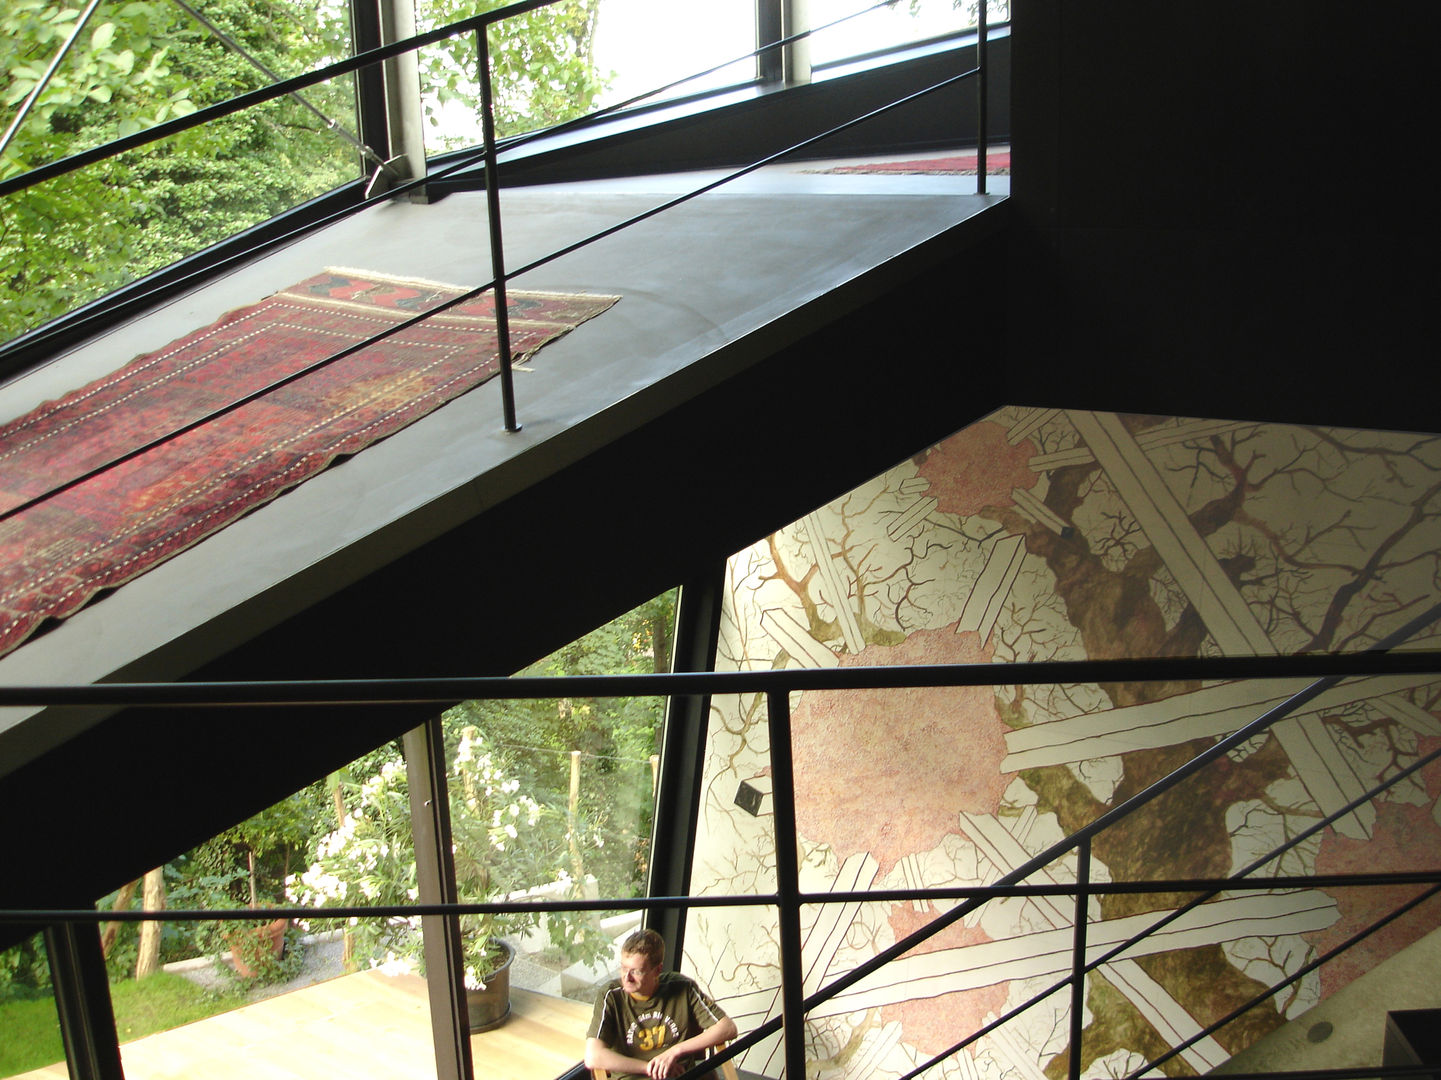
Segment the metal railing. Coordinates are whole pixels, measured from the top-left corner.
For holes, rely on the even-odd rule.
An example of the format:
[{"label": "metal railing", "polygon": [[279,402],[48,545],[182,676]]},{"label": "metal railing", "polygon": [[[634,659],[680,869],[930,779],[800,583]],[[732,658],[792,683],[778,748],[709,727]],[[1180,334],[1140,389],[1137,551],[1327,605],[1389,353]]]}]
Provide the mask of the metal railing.
[{"label": "metal railing", "polygon": [[[736,1057],[776,1033],[783,1034],[786,1075],[805,1076],[805,1014],[869,977],[990,900],[1017,897],[1075,897],[1075,914],[1071,972],[906,1075],[919,1076],[1056,993],[1071,990],[1069,1077],[1080,1077],[1082,1044],[1081,1021],[1087,976],[1220,893],[1344,886],[1426,885],[1418,896],[1129,1074],[1128,1080],[1151,1074],[1162,1064],[1441,891],[1441,867],[1363,874],[1256,876],[1256,871],[1439,759],[1441,749],[1420,756],[1405,768],[1225,878],[1099,882],[1090,876],[1090,853],[1094,839],[1349,676],[1441,672],[1441,653],[1395,650],[1441,617],[1438,603],[1365,652],[1336,656],[1139,660],[549,678],[480,678],[0,687],[0,705],[216,707],[231,705],[318,706],[342,704],[445,705],[464,699],[762,694],[766,697],[773,791],[777,888],[772,894],[667,896],[513,903],[479,903],[265,909],[265,918],[334,918],[667,908],[775,907],[780,920],[781,1011],[734,1041],[722,1056]],[[912,687],[1104,683],[1188,679],[1281,678],[1316,677],[1313,683],[988,886],[812,893],[800,889],[789,697],[794,691]],[[804,992],[801,909],[810,905],[906,900],[961,901],[945,913],[809,995]],[[1139,893],[1196,894],[1189,902],[1091,959],[1086,940],[1089,900],[1099,896]],[[14,909],[0,912],[0,924],[66,926],[103,921],[255,919],[254,911],[130,911]],[[1028,878],[1074,852],[1078,858],[1076,882],[1025,884]],[[1405,1075],[1406,1069],[1350,1070],[1345,1075]]]},{"label": "metal railing", "polygon": [[[1071,991],[1069,1076],[1080,1076],[1082,1006],[1087,976],[1221,892],[1344,886],[1422,885],[1425,891],[1363,933],[1369,933],[1441,891],[1441,868],[1360,875],[1255,876],[1258,869],[1438,759],[1441,751],[1431,753],[1227,878],[1097,883],[1088,872],[1095,838],[1349,675],[1441,671],[1437,655],[1385,652],[1441,615],[1435,607],[1386,640],[1379,651],[1346,656],[1063,663],[533,679],[384,680],[0,688],[0,705],[221,707],[226,705],[447,704],[466,698],[600,697],[758,693],[767,697],[774,789],[777,887],[775,893],[733,896],[660,896],[532,903],[525,910],[552,911],[767,906],[780,915],[781,1013],[734,1042],[725,1056],[737,1056],[775,1033],[783,1033],[787,1075],[805,1076],[805,1013],[851,988],[989,901],[1009,897],[1072,897],[1076,904],[1071,972],[906,1075],[919,1076],[1055,994]],[[793,764],[790,759],[790,694],[804,690],[1299,676],[1318,681],[991,885],[966,888],[813,893],[802,891],[792,838],[796,835]],[[484,166],[493,278],[449,302],[327,357],[280,382],[127,454],[135,455],[325,365],[340,360],[494,288],[502,351],[503,424],[511,431],[519,427],[510,374],[505,296],[506,282],[886,113],[972,77],[978,78],[978,192],[986,191],[986,8],[982,2],[977,32],[977,66],[783,149],[516,269],[505,268],[499,200],[500,154],[539,138],[592,125],[689,80],[678,81],[552,129],[508,141],[495,138],[487,45],[488,26],[558,1],[525,0],[331,65],[0,183],[0,196],[461,33],[476,33],[482,63],[483,145],[424,178],[409,181],[325,219],[324,225],[479,163]],[[808,905],[885,900],[961,901],[943,915],[810,995],[804,992],[800,910]],[[1088,902],[1094,897],[1140,892],[1197,894],[1145,930],[1090,960],[1086,936]],[[0,911],[0,923],[66,926],[103,921],[254,919],[249,911],[128,912],[36,909]],[[1148,1073],[1360,940],[1357,934],[1130,1075]],[[324,908],[325,917],[369,918],[515,911],[513,903]],[[1080,869],[1073,884],[1025,884],[1026,878],[1074,853]],[[766,44],[751,56],[800,41],[823,26]],[[276,908],[265,914],[313,919],[315,908]],[[68,479],[41,499],[89,477]],[[1384,1072],[1348,1069],[1347,1076]],[[730,60],[688,80],[729,66]]]},{"label": "metal railing", "polygon": [[[40,166],[0,182],[0,198],[282,97],[300,97],[300,91],[340,76],[352,74],[465,33],[475,34],[480,63],[482,146],[458,154],[430,174],[395,184],[290,233],[272,238],[246,251],[246,258],[270,250],[364,210],[481,164],[484,168],[492,278],[424,313],[313,362],[290,376],[153,440],[81,476],[69,478],[11,511],[11,515],[125,460],[176,438],[270,392],[409,329],[426,319],[495,290],[503,428],[518,431],[506,294],[509,281],[602,240],[851,129],[969,79],[978,78],[978,192],[986,193],[985,137],[987,24],[986,0],[980,0],[975,67],[827,129],[634,216],[507,272],[505,264],[500,203],[499,155],[540,139],[596,126],[648,100],[750,58],[798,44],[813,35],[887,6],[884,0],[827,23],[767,43],[747,53],[559,125],[500,141],[495,135],[492,75],[488,39],[489,27],[563,0],[518,0],[512,4],[334,62],[308,74],[285,79],[82,152]],[[215,271],[209,266],[190,277],[164,283],[166,293],[198,283]],[[32,343],[45,337],[45,326],[26,336]]]}]

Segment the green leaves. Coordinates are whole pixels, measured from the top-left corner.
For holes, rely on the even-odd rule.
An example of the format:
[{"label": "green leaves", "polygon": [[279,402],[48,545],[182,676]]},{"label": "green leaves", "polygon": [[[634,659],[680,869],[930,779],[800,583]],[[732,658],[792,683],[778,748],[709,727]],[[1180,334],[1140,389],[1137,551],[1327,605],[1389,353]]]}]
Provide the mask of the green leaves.
[{"label": "green leaves", "polygon": [[90,42],[91,48],[98,53],[109,48],[115,37],[116,27],[113,22],[104,22],[92,32]]},{"label": "green leaves", "polygon": [[[511,18],[492,28],[489,46],[492,64],[496,131],[502,135],[530,131],[577,117],[590,110],[605,84],[593,64],[592,45],[599,0],[570,0]],[[418,54],[423,96],[427,99],[431,123],[438,125],[437,106],[461,106],[478,118],[481,96],[475,73],[479,63],[474,34],[452,38]],[[422,0],[416,13],[420,30],[432,29],[500,7],[505,0]]]},{"label": "green leaves", "polygon": [[[288,98],[0,200],[0,339],[10,337],[359,175],[354,149]],[[165,0],[103,0],[56,68],[0,159],[0,176],[8,176],[138,132],[265,83],[266,79],[178,6]],[[206,0],[205,15],[281,75],[307,70],[347,52],[348,29],[341,0],[322,0],[319,12],[309,0]],[[9,126],[75,29],[82,9],[65,0],[8,0],[0,6],[0,130]],[[353,117],[353,87],[348,81],[316,88],[311,97],[332,117]]]},{"label": "green leaves", "polygon": [[[290,98],[180,134],[159,144],[0,201],[0,341],[11,336],[360,175],[360,164],[352,146]],[[71,0],[5,0],[0,5],[0,129],[5,128],[37,88],[72,33],[76,40],[34,102],[0,161],[0,176],[8,176],[144,130],[265,84],[266,77],[170,0],[102,0],[85,26],[76,31],[84,5]],[[569,0],[506,21],[492,36],[497,128],[503,135],[560,122],[588,111],[602,87],[590,57],[598,0]],[[281,78],[313,69],[350,52],[349,13],[341,0],[205,0],[204,15]],[[472,34],[421,51],[418,57],[431,125],[444,129],[439,114],[478,117],[477,49]],[[353,81],[348,78],[304,92],[322,113],[350,127],[354,116]],[[419,15],[424,29],[500,6],[503,0],[428,0]]]}]

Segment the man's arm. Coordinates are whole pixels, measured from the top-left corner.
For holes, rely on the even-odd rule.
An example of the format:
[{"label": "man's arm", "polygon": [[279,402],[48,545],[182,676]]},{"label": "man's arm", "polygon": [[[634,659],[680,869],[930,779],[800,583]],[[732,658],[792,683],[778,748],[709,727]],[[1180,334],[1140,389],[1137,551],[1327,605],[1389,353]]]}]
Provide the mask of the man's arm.
[{"label": "man's arm", "polygon": [[601,1068],[613,1073],[619,1073],[631,1075],[646,1075],[647,1063],[624,1055],[612,1049],[598,1037],[588,1037],[586,1043],[584,1057],[584,1065],[589,1069]]},{"label": "man's arm", "polygon": [[720,1020],[693,1037],[669,1047],[650,1062],[645,1069],[647,1076],[658,1079],[680,1074],[679,1059],[690,1056],[698,1056],[710,1048],[735,1038],[738,1030],[733,1020],[723,1015]]}]

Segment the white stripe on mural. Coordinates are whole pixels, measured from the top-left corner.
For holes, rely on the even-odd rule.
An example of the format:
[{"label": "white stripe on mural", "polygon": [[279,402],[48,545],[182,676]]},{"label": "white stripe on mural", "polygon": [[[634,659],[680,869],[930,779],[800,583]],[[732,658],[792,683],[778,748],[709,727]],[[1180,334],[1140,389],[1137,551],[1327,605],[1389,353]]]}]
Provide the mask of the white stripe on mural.
[{"label": "white stripe on mural", "polygon": [[[1239,729],[1309,684],[1299,680],[1256,680],[1222,683],[1148,703],[1105,710],[1037,724],[1005,733],[1008,753],[1001,766],[1007,772],[1087,760],[1172,745],[1194,739],[1223,736]],[[1436,682],[1434,673],[1389,676],[1366,676],[1347,681],[1317,696],[1293,716],[1309,716]]]},{"label": "white stripe on mural", "polygon": [[981,574],[968,596],[956,628],[957,633],[968,631],[976,632],[983,644],[988,641],[1003,606],[1017,577],[1025,554],[1023,537],[1016,535],[1000,538],[991,545]]},{"label": "white stripe on mural", "polygon": [[1009,429],[1006,436],[1008,444],[1016,445],[1031,435],[1043,425],[1060,414],[1060,410],[1052,408],[1038,408],[1031,410],[1019,421]]},{"label": "white stripe on mural", "polygon": [[804,517],[804,526],[819,574],[818,590],[833,609],[847,649],[852,655],[857,655],[864,649],[864,642],[858,620],[851,604],[851,592],[848,581],[842,576],[842,569],[831,555],[819,515],[813,512]]},{"label": "white stripe on mural", "polygon": [[[1156,1029],[1169,1046],[1175,1046],[1199,1033],[1202,1027],[1165,989],[1149,977],[1134,960],[1121,958],[1106,966],[1105,975],[1112,983]],[[962,812],[959,827],[992,864],[996,872],[989,880],[995,880],[1025,864],[1032,856],[996,817]],[[1208,1035],[1180,1054],[1192,1067],[1202,1072],[1220,1066],[1230,1055]],[[1055,896],[1032,897],[1030,902],[1053,929],[1069,928],[1074,924],[1074,903],[1068,908]],[[1064,884],[1042,869],[1026,880],[1035,884]]]},{"label": "white stripe on mural", "polygon": [[1018,510],[1025,516],[1058,535],[1064,535],[1065,531],[1070,528],[1070,524],[1044,504],[1042,500],[1026,489],[1014,488],[1010,494]]},{"label": "white stripe on mural", "polygon": [[762,611],[759,620],[761,629],[784,649],[788,656],[800,666],[811,668],[833,668],[839,665],[839,657],[810,634],[807,628],[785,609],[773,608]]},{"label": "white stripe on mural", "polygon": [[[897,959],[857,985],[816,1007],[809,1015],[816,1018],[895,1004],[902,1001],[979,988],[1010,980],[1060,975],[1070,970],[1074,937],[1070,929],[1032,932],[1005,939]],[[1279,936],[1323,930],[1338,918],[1335,901],[1319,891],[1307,890],[1284,894],[1250,895],[1219,899],[1194,908],[1133,946],[1129,957],[1218,944],[1255,936]],[[1088,928],[1087,963],[1095,960],[1120,942],[1151,928],[1165,912],[1153,912],[1093,922]]]},{"label": "white stripe on mural", "polygon": [[909,508],[895,517],[886,525],[886,535],[893,540],[897,540],[919,529],[926,518],[940,503],[935,497],[927,496],[915,500]]}]

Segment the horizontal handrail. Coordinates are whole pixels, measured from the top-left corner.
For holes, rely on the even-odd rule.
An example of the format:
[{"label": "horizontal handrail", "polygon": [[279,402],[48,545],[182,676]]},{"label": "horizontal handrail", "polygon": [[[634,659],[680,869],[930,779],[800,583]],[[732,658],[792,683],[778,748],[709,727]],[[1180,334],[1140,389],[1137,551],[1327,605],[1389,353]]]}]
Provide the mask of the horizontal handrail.
[{"label": "horizontal handrail", "polygon": [[[433,915],[461,915],[604,911],[627,909],[655,910],[680,907],[726,908],[775,906],[780,900],[776,893],[763,892],[743,894],[702,894],[678,896],[613,897],[514,901],[316,906],[292,905],[207,909],[181,908],[112,910],[91,908],[0,908],[0,923],[76,922],[254,921],[259,920],[380,918]],[[1125,882],[1096,882],[1084,887],[1090,895],[1128,895],[1237,892],[1267,892],[1335,887],[1390,887],[1441,883],[1441,867],[1424,870],[1300,875],[1239,880],[1231,878],[1163,879]],[[821,892],[802,893],[799,898],[803,906],[864,903],[890,903],[959,898],[1014,899],[1075,896],[1082,887],[1079,882]],[[1102,966],[1117,954],[1113,951],[1100,960],[1088,962],[1086,971]],[[1128,945],[1144,939],[1151,931],[1132,938]]]},{"label": "horizontal handrail", "polygon": [[[984,686],[1163,681],[1172,679],[1205,680],[1312,678],[1328,673],[1341,677],[1441,673],[1441,651],[1363,652],[1343,654],[1241,657],[1196,657],[939,665],[865,666],[851,668],[542,677],[471,676],[370,679],[44,684],[0,686],[0,706],[155,706],[159,707],[425,705],[472,699],[545,699],[555,697],[615,697],[761,693],[784,690],[900,689],[927,686]],[[1441,604],[1412,622],[1429,622],[1441,617]]]},{"label": "horizontal handrail", "polygon": [[[129,307],[142,306],[156,298],[190,288],[209,278],[227,265],[285,246],[310,233],[335,224],[363,210],[434,183],[483,163],[486,151],[482,145],[451,153],[443,166],[429,170],[426,176],[396,183],[378,194],[361,198],[338,210],[275,236],[248,245],[242,256],[232,256],[176,277],[167,277],[147,287],[141,282],[126,296]],[[500,150],[505,154],[540,139],[550,138],[606,123],[617,114],[668,91],[776,47],[792,43],[888,5],[891,0],[879,0],[875,4],[816,27],[789,36],[703,70],[679,78],[571,120],[523,134],[507,136],[500,140]],[[63,325],[47,324],[14,339],[31,350],[41,347],[47,339],[72,332],[74,322],[67,316]],[[463,21],[432,32],[455,30],[465,25]],[[0,357],[4,356],[13,343],[0,343]],[[8,193],[7,181],[0,181],[0,197]],[[393,46],[414,45],[418,38],[410,38]],[[122,147],[113,151],[117,154],[132,147]]]},{"label": "horizontal handrail", "polygon": [[403,40],[374,48],[324,66],[312,72],[287,78],[167,121],[98,146],[34,168],[20,175],[0,181],[0,198],[75,170],[244,110],[308,88],[340,75],[345,75],[462,33],[485,29],[490,24],[561,0],[516,0],[509,4]]},{"label": "horizontal handrail", "polygon": [[[493,24],[563,0],[517,0],[511,3],[399,41],[369,49],[304,74],[289,77],[211,105],[94,147],[36,167],[0,182],[1,197],[222,118],[357,71],[465,33],[482,32]],[[799,42],[809,36],[887,5],[891,0],[878,0],[876,4],[832,21],[764,45],[726,61],[571,121],[506,141],[506,148],[548,134],[553,134],[590,123],[666,91],[765,52]]]},{"label": "horizontal handrail", "polygon": [[[906,1076],[913,1078],[1121,953],[1220,891],[1272,891],[1337,886],[1431,884],[1424,893],[1131,1075],[1136,1078],[1182,1051],[1441,890],[1441,869],[1365,874],[1254,877],[1253,872],[1305,838],[1441,756],[1441,750],[1432,752],[1300,835],[1227,878],[1026,885],[1025,879],[1104,830],[1343,679],[1336,672],[1316,681],[1161,779],[989,886],[819,894],[790,891],[742,896],[659,897],[424,905],[265,908],[262,915],[251,909],[108,912],[95,910],[15,909],[0,911],[0,924],[42,925],[63,922],[138,921],[250,921],[259,917],[313,919],[592,910],[680,907],[790,906],[910,899],[964,898],[962,903],[819,990],[788,1003],[784,1010],[738,1040],[728,1053],[737,1055],[783,1028],[795,1035],[801,1015],[859,982],[989,900],[1004,896],[1101,895],[1116,893],[1198,893],[1194,900],[1088,964],[1081,953],[1073,972]],[[932,681],[926,685],[966,685],[984,674],[991,682],[1018,683],[1013,666],[1031,668],[1031,674],[1091,668],[1091,674],[1108,669],[1133,668],[1136,661],[1020,665],[950,665],[903,669],[850,669],[828,672],[721,673],[482,680],[500,697],[554,696],[558,684],[640,685],[695,680],[732,682],[753,675],[787,678],[813,674],[862,676],[862,685],[911,685],[924,672]],[[1424,670],[1435,670],[1436,653],[1387,653],[1441,617],[1441,603],[1413,618],[1365,653],[1337,657],[1254,658],[1267,670],[1285,669],[1289,660],[1332,665],[1380,657],[1425,662]],[[1167,660],[1142,665],[1150,669],[1184,667],[1189,660]],[[793,688],[768,686],[773,708]],[[1207,667],[1236,666],[1225,659],[1200,658]],[[67,689],[105,691],[105,686]]]}]

